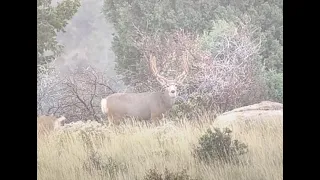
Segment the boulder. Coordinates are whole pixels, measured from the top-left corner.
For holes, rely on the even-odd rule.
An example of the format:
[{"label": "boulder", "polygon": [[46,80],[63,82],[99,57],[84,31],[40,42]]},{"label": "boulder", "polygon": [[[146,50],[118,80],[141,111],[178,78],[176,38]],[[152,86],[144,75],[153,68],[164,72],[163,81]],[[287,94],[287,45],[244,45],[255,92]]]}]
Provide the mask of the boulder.
[{"label": "boulder", "polygon": [[282,124],[283,116],[283,104],[275,102],[267,101],[263,101],[260,103],[255,104],[234,109],[230,111],[224,113],[218,116],[215,120],[213,124],[214,127],[221,128],[228,128],[235,132],[242,132],[249,129],[245,129],[242,127],[249,128],[247,127],[252,127],[252,125],[258,125],[270,123],[274,123],[274,121],[281,121]]}]

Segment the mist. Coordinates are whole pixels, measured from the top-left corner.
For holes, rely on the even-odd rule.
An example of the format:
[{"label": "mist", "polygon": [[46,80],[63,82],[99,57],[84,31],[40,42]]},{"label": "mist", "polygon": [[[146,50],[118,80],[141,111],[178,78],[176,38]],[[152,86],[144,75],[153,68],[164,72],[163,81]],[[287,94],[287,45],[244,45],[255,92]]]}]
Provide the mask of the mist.
[{"label": "mist", "polygon": [[[115,78],[116,74],[114,70],[115,56],[111,49],[112,35],[115,32],[112,24],[107,22],[102,12],[103,0],[81,0],[81,6],[77,12],[66,27],[64,32],[59,32],[57,36],[58,42],[64,46],[64,50],[61,56],[57,58],[55,62],[56,68],[62,74],[68,73],[68,68],[73,69],[76,67],[84,67],[89,65],[98,70],[99,71],[103,71],[107,76]],[[59,1],[53,1],[54,4]]]}]

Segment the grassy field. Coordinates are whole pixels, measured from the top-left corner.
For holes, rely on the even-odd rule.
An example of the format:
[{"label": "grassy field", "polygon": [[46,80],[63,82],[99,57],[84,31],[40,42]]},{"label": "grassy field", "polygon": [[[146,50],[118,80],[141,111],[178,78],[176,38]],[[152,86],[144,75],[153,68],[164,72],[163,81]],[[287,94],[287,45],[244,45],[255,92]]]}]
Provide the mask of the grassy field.
[{"label": "grassy field", "polygon": [[165,168],[172,172],[179,172],[185,169],[188,175],[193,178],[216,180],[278,180],[283,179],[283,133],[282,128],[283,123],[282,119],[271,118],[266,121],[260,121],[249,128],[245,128],[241,131],[232,133],[234,139],[238,139],[248,145],[249,152],[243,155],[242,160],[247,163],[240,165],[215,163],[207,164],[201,162],[192,156],[194,146],[198,145],[199,137],[205,133],[208,128],[213,128],[212,123],[203,116],[204,122],[198,123],[191,121],[181,120],[181,122],[166,122],[157,127],[148,127],[142,124],[127,125],[116,128],[114,127],[105,127],[105,128],[89,126],[76,131],[70,130],[55,132],[47,136],[38,136],[38,180],[92,180],[121,179],[131,180],[144,178],[149,169],[155,169],[160,173],[164,172]]}]

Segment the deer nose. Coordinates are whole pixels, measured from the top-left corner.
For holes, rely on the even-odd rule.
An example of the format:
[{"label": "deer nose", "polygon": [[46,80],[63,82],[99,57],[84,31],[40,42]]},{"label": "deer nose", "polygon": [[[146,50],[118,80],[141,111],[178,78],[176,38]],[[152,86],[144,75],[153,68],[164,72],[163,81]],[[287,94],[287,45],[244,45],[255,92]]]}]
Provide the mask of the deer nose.
[{"label": "deer nose", "polygon": [[172,90],[171,93],[175,93],[175,90]]}]

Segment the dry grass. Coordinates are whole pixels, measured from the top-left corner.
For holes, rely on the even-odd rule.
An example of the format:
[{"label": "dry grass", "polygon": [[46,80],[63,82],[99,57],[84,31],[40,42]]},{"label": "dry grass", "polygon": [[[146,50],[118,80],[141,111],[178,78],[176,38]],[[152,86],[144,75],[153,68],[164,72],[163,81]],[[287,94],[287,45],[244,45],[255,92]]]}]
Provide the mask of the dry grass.
[{"label": "dry grass", "polygon": [[200,162],[191,155],[195,144],[197,145],[199,137],[206,132],[207,128],[212,128],[212,122],[198,123],[192,123],[189,121],[175,122],[167,122],[158,127],[148,127],[144,125],[127,125],[116,128],[111,128],[91,127],[76,131],[70,130],[55,132],[47,136],[38,137],[38,180],[77,180],[124,179],[128,180],[135,179],[143,179],[147,171],[152,168],[156,168],[159,172],[163,172],[167,168],[174,173],[186,169],[188,174],[193,178],[219,180],[278,180],[283,179],[283,150],[282,119],[273,119],[263,123],[260,121],[251,127],[239,132],[234,132],[234,138],[240,140],[248,145],[249,152],[242,157],[247,163],[243,165],[219,164],[220,163],[206,164]]}]

